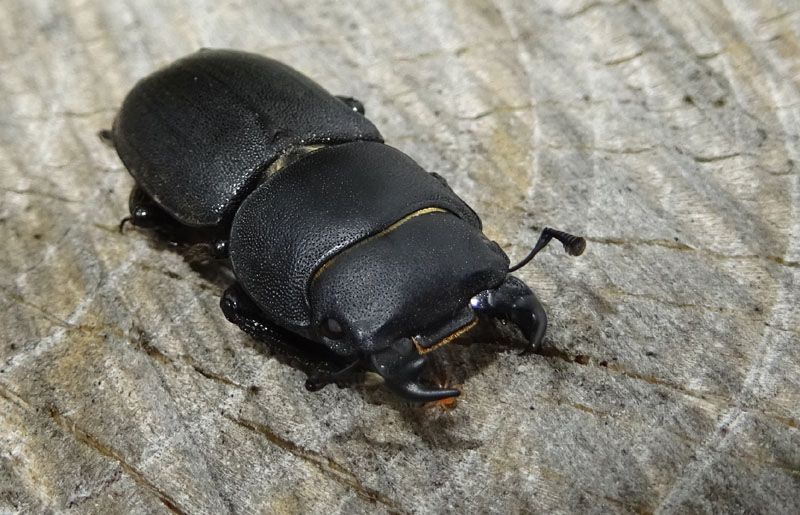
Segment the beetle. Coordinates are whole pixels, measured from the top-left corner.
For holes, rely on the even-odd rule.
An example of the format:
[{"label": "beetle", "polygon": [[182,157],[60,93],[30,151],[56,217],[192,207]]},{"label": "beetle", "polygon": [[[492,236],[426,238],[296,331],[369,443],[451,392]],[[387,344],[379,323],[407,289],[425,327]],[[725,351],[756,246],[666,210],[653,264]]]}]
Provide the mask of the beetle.
[{"label": "beetle", "polygon": [[340,367],[308,378],[306,388],[317,390],[362,369],[378,373],[386,384],[412,401],[427,402],[459,396],[459,389],[427,387],[419,378],[429,352],[472,328],[480,317],[500,317],[515,323],[527,339],[527,350],[539,350],[548,320],[536,295],[513,272],[528,262],[555,237],[571,255],[580,255],[585,247],[585,239],[545,227],[531,253],[514,267],[498,244],[484,236],[479,217],[438,174],[426,172],[407,155],[385,144],[379,130],[366,118],[362,103],[352,98],[335,96],[291,67],[263,56],[239,51],[205,49],[180,59],[140,80],[125,98],[110,131],[104,131],[136,182],[129,199],[130,215],[119,223],[167,231],[198,230],[217,258],[228,260],[236,280],[223,294],[220,305],[227,319],[266,344],[309,345],[335,357]]}]

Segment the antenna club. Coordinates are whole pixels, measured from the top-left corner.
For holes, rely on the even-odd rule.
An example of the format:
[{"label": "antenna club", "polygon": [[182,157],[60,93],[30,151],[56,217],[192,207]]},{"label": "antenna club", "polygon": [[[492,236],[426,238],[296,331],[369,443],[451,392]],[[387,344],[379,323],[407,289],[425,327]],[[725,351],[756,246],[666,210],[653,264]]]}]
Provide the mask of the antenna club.
[{"label": "antenna club", "polygon": [[509,273],[517,270],[524,266],[542,249],[548,244],[551,239],[555,238],[563,244],[565,250],[569,255],[576,256],[580,256],[584,251],[586,247],[586,241],[584,237],[577,236],[561,231],[546,227],[542,232],[535,246],[528,256],[516,265],[509,268]]},{"label": "antenna club", "polygon": [[564,247],[567,253],[572,256],[578,256],[582,255],[586,248],[586,240],[582,237],[577,236],[573,236],[574,240],[564,243]]}]

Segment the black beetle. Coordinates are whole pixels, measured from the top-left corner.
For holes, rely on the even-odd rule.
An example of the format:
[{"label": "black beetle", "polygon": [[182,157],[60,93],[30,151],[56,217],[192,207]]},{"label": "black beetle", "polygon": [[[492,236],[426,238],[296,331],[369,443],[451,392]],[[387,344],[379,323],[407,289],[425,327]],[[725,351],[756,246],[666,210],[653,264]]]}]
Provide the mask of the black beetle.
[{"label": "black beetle", "polygon": [[538,349],[548,322],[539,300],[522,281],[510,275],[556,237],[570,254],[579,255],[585,247],[585,239],[546,228],[531,253],[514,268],[501,248],[483,235],[480,218],[449,187],[440,175],[426,172],[404,153],[386,145],[356,99],[333,96],[296,70],[263,56],[238,51],[205,49],[181,59],[138,82],[125,99],[110,132],[104,131],[136,182],[130,198],[130,215],[120,223],[166,230],[199,230],[219,258],[227,257],[238,282],[228,288],[220,302],[225,317],[259,340],[286,344],[287,336],[337,357],[342,369],[308,379],[305,387],[314,391],[361,368],[381,374],[388,385],[414,401],[433,401],[460,395],[457,389],[425,387],[419,377],[426,353],[475,326],[478,316],[503,317],[517,324],[528,340],[528,349]]}]

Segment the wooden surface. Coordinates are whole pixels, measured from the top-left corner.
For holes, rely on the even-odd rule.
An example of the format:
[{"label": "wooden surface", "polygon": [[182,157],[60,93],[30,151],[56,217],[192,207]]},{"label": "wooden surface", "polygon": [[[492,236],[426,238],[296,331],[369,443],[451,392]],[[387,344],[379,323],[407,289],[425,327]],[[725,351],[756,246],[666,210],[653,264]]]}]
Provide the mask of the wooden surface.
[{"label": "wooden surface", "polygon": [[[800,170],[800,12],[796,1],[737,0],[416,2],[341,2],[325,7],[307,2],[160,2],[9,0],[0,3],[0,332],[0,512],[38,513],[465,513],[799,513],[800,507],[800,313],[798,309]],[[443,177],[481,214],[487,232],[516,260],[526,254],[543,225],[587,235],[590,248],[577,260],[552,247],[519,273],[544,301],[551,320],[544,356],[520,356],[490,328],[473,337],[473,346],[451,344],[440,353],[452,380],[466,393],[455,411],[439,414],[407,405],[377,387],[330,388],[311,395],[302,388],[305,376],[227,323],[217,305],[225,280],[200,273],[144,231],[116,232],[133,180],[95,133],[110,126],[117,107],[136,79],[202,46],[240,48],[275,57],[305,72],[332,92],[358,97],[388,141]]]}]

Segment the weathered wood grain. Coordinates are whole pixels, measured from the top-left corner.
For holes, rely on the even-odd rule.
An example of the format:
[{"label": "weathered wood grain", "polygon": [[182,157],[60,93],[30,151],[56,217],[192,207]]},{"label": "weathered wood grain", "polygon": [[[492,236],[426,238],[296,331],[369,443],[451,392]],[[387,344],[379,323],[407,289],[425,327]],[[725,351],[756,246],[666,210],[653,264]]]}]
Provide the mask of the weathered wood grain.
[{"label": "weathered wood grain", "polygon": [[[353,513],[569,513],[797,513],[800,509],[800,383],[799,241],[800,11],[796,2],[731,0],[424,2],[420,1],[342,2],[326,6],[303,2],[158,2],[11,0],[0,3],[0,335],[0,512]],[[515,260],[526,254],[541,227],[549,225],[589,236],[589,249],[579,260],[551,248],[520,273],[544,301],[552,319],[545,355],[520,357],[486,330],[472,347],[453,345],[441,352],[466,393],[457,410],[436,416],[370,387],[306,393],[303,372],[282,362],[225,321],[217,305],[224,281],[205,278],[143,231],[116,232],[132,181],[112,150],[97,139],[133,82],[154,69],[202,46],[255,50],[294,65],[333,92],[358,97],[388,141],[444,176],[482,216],[487,231]]]}]

